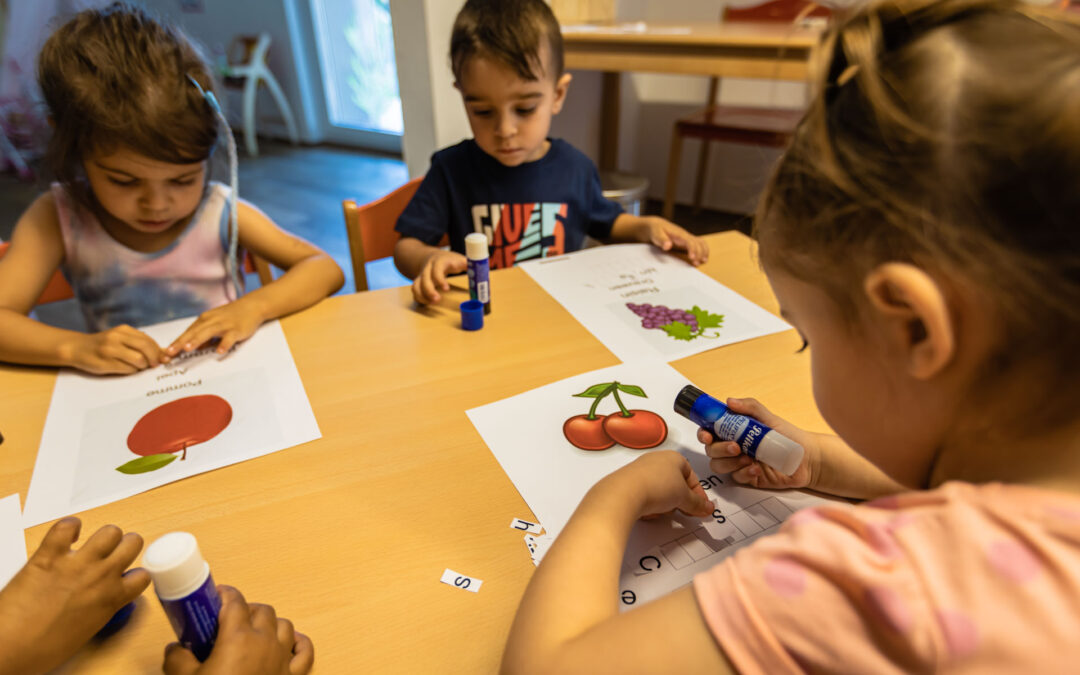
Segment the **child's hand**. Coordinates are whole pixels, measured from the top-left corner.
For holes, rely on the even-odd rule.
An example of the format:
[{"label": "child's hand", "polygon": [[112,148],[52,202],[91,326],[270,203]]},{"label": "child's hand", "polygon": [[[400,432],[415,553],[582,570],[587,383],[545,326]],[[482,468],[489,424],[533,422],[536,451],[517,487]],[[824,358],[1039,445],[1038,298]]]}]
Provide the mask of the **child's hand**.
[{"label": "child's hand", "polygon": [[199,348],[214,338],[219,338],[216,354],[225,354],[237,343],[249,338],[264,321],[265,317],[255,303],[241,299],[204,312],[165,350],[166,360],[182,352],[188,352]]},{"label": "child's hand", "polygon": [[218,586],[223,603],[219,618],[219,630],[211,655],[202,665],[192,653],[177,643],[171,643],[166,648],[163,669],[166,675],[210,675],[214,674],[233,675],[304,675],[311,670],[314,658],[313,646],[309,638],[295,631],[290,620],[277,617],[273,607],[261,604],[248,604],[240,592],[230,586]]},{"label": "child's hand", "polygon": [[48,671],[70,658],[120,609],[138,597],[150,583],[149,574],[140,567],[124,572],[137,557],[143,546],[142,538],[134,533],[125,534],[115,525],[106,525],[93,534],[79,549],[72,551],[71,546],[78,539],[81,523],[78,518],[67,517],[54,524],[27,563],[0,593],[0,673],[38,673]]},{"label": "child's hand", "polygon": [[165,360],[166,354],[153,339],[141,331],[126,325],[122,325],[99,333],[81,335],[70,345],[68,354],[64,355],[64,361],[73,367],[94,374],[128,374],[156,366]]},{"label": "child's hand", "polygon": [[464,272],[467,268],[467,258],[460,253],[449,251],[440,250],[430,256],[421,271],[415,279],[412,285],[412,291],[415,301],[420,304],[427,304],[438,302],[441,297],[439,291],[448,291],[450,287],[447,279],[448,275]]},{"label": "child's hand", "polygon": [[664,251],[681,250],[686,251],[691,264],[698,266],[708,261],[709,249],[707,243],[699,237],[693,235],[683,228],[665,219],[653,215],[642,218],[644,226],[642,232],[641,241],[651,244]]},{"label": "child's hand", "polygon": [[787,476],[765,464],[754,460],[742,453],[738,444],[732,441],[717,441],[712,432],[699,428],[698,440],[705,444],[706,453],[710,458],[710,468],[718,474],[730,473],[732,480],[755,487],[778,489],[812,487],[813,474],[812,467],[817,466],[820,456],[819,435],[801,429],[773,414],[757,400],[752,398],[740,399],[730,398],[725,402],[732,412],[752,417],[804,447],[803,461],[791,476]]},{"label": "child's hand", "polygon": [[638,518],[654,516],[671,512],[677,509],[690,516],[706,517],[712,513],[715,507],[707,497],[695,473],[686,458],[674,451],[656,451],[647,453],[608,476],[601,482],[617,485],[614,489],[625,498],[640,500]]}]

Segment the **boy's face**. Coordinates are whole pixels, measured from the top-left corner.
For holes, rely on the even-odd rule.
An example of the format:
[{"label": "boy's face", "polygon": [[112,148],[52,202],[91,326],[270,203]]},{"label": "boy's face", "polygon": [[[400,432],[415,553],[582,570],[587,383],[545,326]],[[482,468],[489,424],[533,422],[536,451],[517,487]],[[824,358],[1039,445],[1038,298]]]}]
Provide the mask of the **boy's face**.
[{"label": "boy's face", "polygon": [[[540,159],[547,152],[549,145],[547,140],[552,116],[561,111],[571,76],[564,73],[556,82],[551,74],[545,74],[539,80],[524,80],[511,67],[478,54],[465,63],[460,80],[454,84],[462,94],[471,129],[480,148],[505,166],[512,167]],[[545,65],[545,72],[550,73],[547,43],[541,45],[540,59]]]}]

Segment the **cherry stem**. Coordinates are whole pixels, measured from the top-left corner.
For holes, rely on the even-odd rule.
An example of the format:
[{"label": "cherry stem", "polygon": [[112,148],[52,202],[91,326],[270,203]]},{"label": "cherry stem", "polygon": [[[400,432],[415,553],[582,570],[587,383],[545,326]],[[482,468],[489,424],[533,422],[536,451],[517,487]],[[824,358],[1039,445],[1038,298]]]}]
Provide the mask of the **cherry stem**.
[{"label": "cherry stem", "polygon": [[587,419],[591,421],[596,419],[596,410],[601,400],[614,390],[618,383],[612,383],[607,387],[603,393],[594,398],[594,402],[590,408]]},{"label": "cherry stem", "polygon": [[617,388],[619,383],[614,382],[611,388],[611,392],[613,395],[615,401],[619,407],[621,412],[621,416],[626,417],[630,417],[633,415],[627,409],[624,405],[619,396]]}]

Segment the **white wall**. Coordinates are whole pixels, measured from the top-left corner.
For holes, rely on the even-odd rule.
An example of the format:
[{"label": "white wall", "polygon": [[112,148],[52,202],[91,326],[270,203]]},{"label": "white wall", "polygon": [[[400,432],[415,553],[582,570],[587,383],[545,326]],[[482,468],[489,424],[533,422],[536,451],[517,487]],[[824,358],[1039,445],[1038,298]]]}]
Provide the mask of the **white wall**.
[{"label": "white wall", "polygon": [[[315,94],[313,90],[312,73],[308,73],[308,60],[303,58],[305,33],[301,30],[304,20],[310,21],[308,5],[302,0],[204,0],[202,13],[181,12],[179,0],[140,0],[144,6],[173,21],[207,49],[207,57],[213,59],[215,50],[225,50],[237,34],[253,35],[266,31],[272,39],[269,55],[269,65],[290,103],[303,142],[317,142],[321,140],[319,123],[313,103]],[[284,138],[288,136],[276,104],[265,89],[261,86],[256,104],[257,126],[260,133]],[[230,120],[236,128],[240,128],[241,90],[227,90],[224,97]]]},{"label": "white wall", "polygon": [[[470,136],[460,99],[453,87],[448,61],[449,33],[462,0],[391,0],[405,120],[404,153],[411,177],[426,172],[431,152]],[[649,178],[651,197],[663,198],[672,127],[676,118],[704,106],[708,80],[704,77],[635,73],[622,75],[619,169]],[[711,147],[705,206],[735,212],[751,212],[770,167],[778,156],[778,151],[716,142]],[[573,80],[565,108],[553,123],[552,134],[567,140],[597,161],[600,132],[601,75],[595,71],[572,71]],[[618,20],[711,21],[719,19],[722,3],[716,0],[617,0]],[[806,88],[799,83],[730,79],[722,80],[720,101],[727,104],[802,107]],[[677,200],[690,203],[699,145],[695,140],[684,143]]]}]

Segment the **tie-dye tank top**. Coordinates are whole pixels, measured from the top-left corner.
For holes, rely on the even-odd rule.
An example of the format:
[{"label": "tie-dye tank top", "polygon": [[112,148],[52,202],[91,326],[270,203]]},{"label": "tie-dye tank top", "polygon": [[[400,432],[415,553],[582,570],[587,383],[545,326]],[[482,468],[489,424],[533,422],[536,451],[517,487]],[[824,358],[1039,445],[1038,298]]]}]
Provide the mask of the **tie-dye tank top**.
[{"label": "tie-dye tank top", "polygon": [[61,269],[73,288],[89,330],[96,333],[123,324],[140,327],[178,318],[195,316],[209,309],[226,304],[236,297],[236,292],[229,279],[225,264],[228,187],[211,181],[201,203],[186,228],[174,242],[164,249],[150,253],[139,252],[122,245],[106,232],[96,216],[75,202],[61,185],[53,184],[52,191],[64,244],[65,256]]}]

